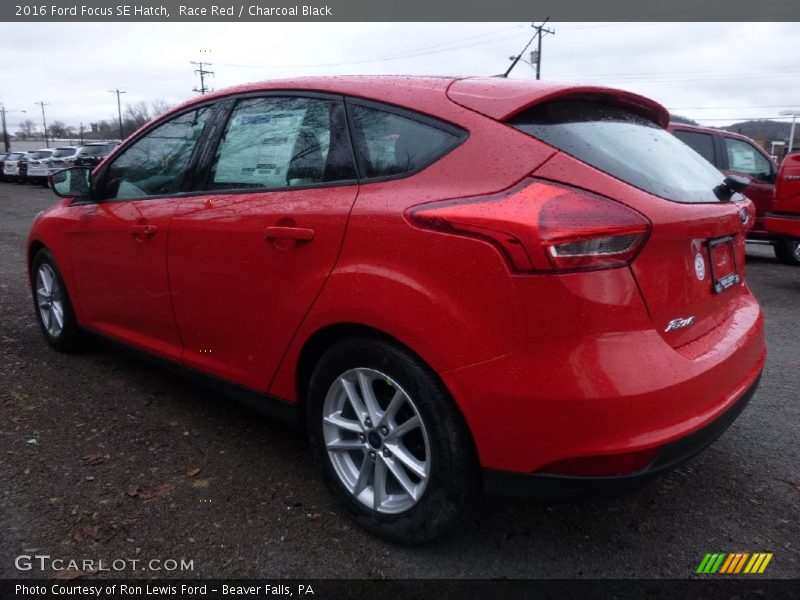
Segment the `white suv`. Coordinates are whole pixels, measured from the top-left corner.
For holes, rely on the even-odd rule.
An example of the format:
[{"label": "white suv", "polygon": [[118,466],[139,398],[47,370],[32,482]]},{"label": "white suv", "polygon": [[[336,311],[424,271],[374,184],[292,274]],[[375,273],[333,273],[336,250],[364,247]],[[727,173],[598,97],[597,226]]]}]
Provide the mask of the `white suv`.
[{"label": "white suv", "polygon": [[3,175],[3,180],[16,181],[19,177],[19,162],[26,154],[26,152],[13,152],[4,160]]},{"label": "white suv", "polygon": [[48,148],[45,148],[34,151],[29,155],[26,176],[26,181],[34,183],[47,183],[47,177],[50,175],[49,166],[50,159],[55,150]]}]

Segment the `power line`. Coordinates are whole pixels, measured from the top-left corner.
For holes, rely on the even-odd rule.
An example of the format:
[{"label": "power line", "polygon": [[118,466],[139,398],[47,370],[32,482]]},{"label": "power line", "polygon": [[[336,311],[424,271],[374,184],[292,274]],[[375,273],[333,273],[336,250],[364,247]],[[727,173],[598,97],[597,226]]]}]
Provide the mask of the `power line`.
[{"label": "power line", "polygon": [[800,103],[789,103],[791,104],[777,105],[750,105],[728,106],[715,106],[711,107],[707,106],[683,107],[668,107],[668,110],[717,110],[728,109],[751,108],[790,108],[800,106]]},{"label": "power line", "polygon": [[[469,44],[463,44],[463,40],[445,43],[449,44],[459,44],[432,50],[415,49],[387,55],[352,61],[307,64],[303,63],[283,64],[260,64],[214,63],[220,66],[239,68],[274,69],[291,68],[295,69],[302,68],[319,68],[356,65],[410,58],[460,50],[482,45],[500,42],[519,38],[525,34],[519,33],[509,36],[502,36]],[[445,45],[440,44],[433,47]],[[490,34],[481,34],[485,36]]]},{"label": "power line", "polygon": [[215,73],[204,69],[204,66],[213,66],[209,63],[191,61],[190,60],[191,64],[197,65],[200,67],[193,72],[199,74],[200,78],[200,88],[195,87],[193,91],[201,94],[202,95],[211,90],[205,86],[205,75],[212,75]]}]

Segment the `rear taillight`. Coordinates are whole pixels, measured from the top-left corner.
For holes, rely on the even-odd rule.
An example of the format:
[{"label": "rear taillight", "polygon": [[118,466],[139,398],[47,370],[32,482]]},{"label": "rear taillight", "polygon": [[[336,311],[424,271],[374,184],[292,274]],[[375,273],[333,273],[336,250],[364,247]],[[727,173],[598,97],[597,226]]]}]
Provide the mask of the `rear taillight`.
[{"label": "rear taillight", "polygon": [[650,223],[643,215],[619,202],[585,191],[539,180],[530,180],[501,194],[432,203],[412,207],[407,214],[413,223],[426,228],[453,234],[479,238],[491,243],[502,251],[512,269],[521,272],[550,271],[568,272],[604,269],[628,265],[640,251],[650,230]]}]

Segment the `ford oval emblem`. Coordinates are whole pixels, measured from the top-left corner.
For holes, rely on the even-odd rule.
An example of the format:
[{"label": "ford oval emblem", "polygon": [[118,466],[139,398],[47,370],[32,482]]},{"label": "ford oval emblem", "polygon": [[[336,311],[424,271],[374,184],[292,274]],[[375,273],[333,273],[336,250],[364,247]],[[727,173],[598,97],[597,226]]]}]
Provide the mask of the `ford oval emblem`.
[{"label": "ford oval emblem", "polygon": [[696,253],[694,263],[695,273],[698,280],[702,281],[705,277],[705,262],[701,253]]},{"label": "ford oval emblem", "polygon": [[746,208],[742,208],[739,213],[741,224],[746,225],[749,219],[749,213]]}]

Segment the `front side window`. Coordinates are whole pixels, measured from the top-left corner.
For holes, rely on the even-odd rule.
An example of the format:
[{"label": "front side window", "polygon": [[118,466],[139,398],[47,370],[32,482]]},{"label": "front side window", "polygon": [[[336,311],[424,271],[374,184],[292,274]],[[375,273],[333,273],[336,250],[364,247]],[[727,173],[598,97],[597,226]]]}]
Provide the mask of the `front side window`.
[{"label": "front side window", "polygon": [[[188,165],[205,123],[211,112],[211,108],[204,107],[186,113],[156,127],[126,149],[111,163],[106,174],[101,199],[114,199],[121,200],[160,195],[167,195],[179,192]],[[96,148],[105,149],[104,145]]]},{"label": "front side window", "polygon": [[287,97],[266,97],[241,100],[233,110],[218,148],[210,176],[208,187],[215,190],[265,188],[279,188],[326,183],[356,179],[347,133],[342,102],[311,98]]},{"label": "front side window", "polygon": [[771,173],[771,165],[769,161],[749,143],[734,138],[723,137],[728,159],[728,168],[733,171],[744,173],[748,175],[762,179],[768,178]]},{"label": "front side window", "polygon": [[350,107],[356,134],[356,149],[360,156],[366,177],[370,178],[391,176],[414,172],[427,166],[456,146],[459,142],[459,136],[439,128],[397,114],[355,104]]}]

